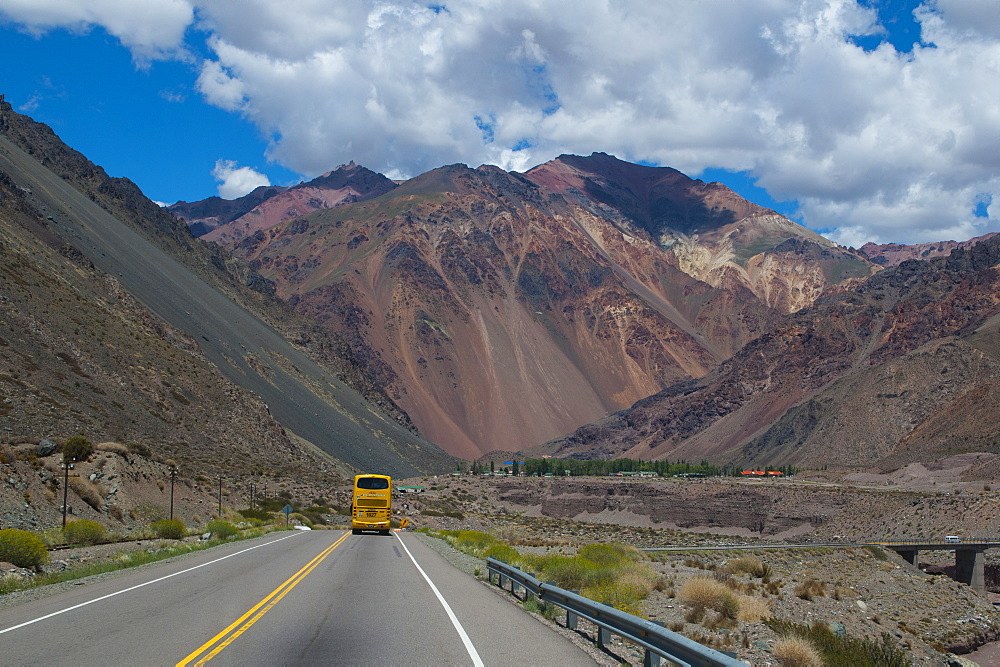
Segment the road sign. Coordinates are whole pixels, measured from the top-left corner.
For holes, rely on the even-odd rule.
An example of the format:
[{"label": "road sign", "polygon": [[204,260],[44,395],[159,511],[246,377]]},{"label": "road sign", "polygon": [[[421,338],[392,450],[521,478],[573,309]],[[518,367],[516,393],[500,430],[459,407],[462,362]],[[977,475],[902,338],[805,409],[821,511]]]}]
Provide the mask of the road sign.
[{"label": "road sign", "polygon": [[287,503],[281,511],[285,514],[286,522],[287,527],[289,520],[289,516],[295,509],[288,504]]}]

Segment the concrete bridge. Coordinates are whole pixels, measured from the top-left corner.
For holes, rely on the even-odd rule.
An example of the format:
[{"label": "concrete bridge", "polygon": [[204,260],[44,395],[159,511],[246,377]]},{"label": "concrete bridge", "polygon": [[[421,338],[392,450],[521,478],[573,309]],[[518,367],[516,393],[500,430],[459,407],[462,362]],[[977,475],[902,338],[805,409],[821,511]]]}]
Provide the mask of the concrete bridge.
[{"label": "concrete bridge", "polygon": [[961,540],[959,541],[895,541],[871,542],[867,544],[891,549],[912,565],[918,566],[919,551],[955,551],[955,580],[968,585],[979,594],[985,592],[984,553],[987,549],[1000,548],[1000,540]]}]

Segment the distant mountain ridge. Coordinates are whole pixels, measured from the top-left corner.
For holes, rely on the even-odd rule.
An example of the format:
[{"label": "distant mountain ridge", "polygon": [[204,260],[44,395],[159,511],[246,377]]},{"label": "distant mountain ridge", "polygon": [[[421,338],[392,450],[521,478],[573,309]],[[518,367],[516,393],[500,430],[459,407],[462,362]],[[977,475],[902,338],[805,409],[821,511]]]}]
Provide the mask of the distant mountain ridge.
[{"label": "distant mountain ridge", "polygon": [[959,242],[952,240],[933,243],[912,244],[910,245],[893,243],[883,244],[866,243],[859,249],[860,253],[876,264],[883,266],[893,266],[910,259],[926,260],[949,255],[957,248],[967,249],[980,242],[996,236],[995,232],[968,240]]},{"label": "distant mountain ridge", "polygon": [[262,186],[235,200],[225,200],[215,197],[193,203],[179,202],[166,208],[187,222],[193,234],[221,244],[237,242],[256,231],[269,228],[283,221],[343,204],[366,200],[382,195],[396,187],[394,182],[382,175],[350,162],[307,182],[288,187]]},{"label": "distant mountain ridge", "polygon": [[422,174],[375,198],[309,214],[259,231],[230,246],[235,254],[274,283],[277,293],[296,309],[342,335],[424,434],[450,452],[472,459],[487,451],[535,445],[678,382],[703,376],[768,327],[774,317],[810,303],[833,285],[872,274],[870,262],[772,212],[746,201],[720,184],[702,184],[672,169],[632,165],[601,153],[589,157],[563,156],[520,175],[489,166],[450,165]]}]

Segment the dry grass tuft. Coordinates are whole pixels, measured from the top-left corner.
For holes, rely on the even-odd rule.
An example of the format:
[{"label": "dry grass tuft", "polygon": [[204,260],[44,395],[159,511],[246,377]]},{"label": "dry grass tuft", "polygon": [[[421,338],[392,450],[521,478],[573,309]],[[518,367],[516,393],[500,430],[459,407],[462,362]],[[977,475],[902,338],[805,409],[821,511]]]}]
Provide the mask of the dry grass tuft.
[{"label": "dry grass tuft", "polygon": [[810,579],[796,586],[793,593],[799,598],[811,601],[815,597],[823,597],[826,593],[825,584],[814,579]]},{"label": "dry grass tuft", "polygon": [[107,442],[99,443],[93,446],[96,451],[100,451],[118,454],[122,456],[125,456],[129,454],[129,449],[125,446],[119,443],[118,442]]},{"label": "dry grass tuft", "polygon": [[773,574],[770,566],[754,555],[745,555],[728,562],[728,568],[735,573],[744,573],[756,578],[768,578]]},{"label": "dry grass tuft", "polygon": [[819,653],[809,641],[798,637],[786,637],[775,642],[772,648],[772,653],[784,667],[823,667],[823,662]]},{"label": "dry grass tuft", "polygon": [[771,618],[771,608],[767,601],[763,599],[746,595],[737,595],[738,611],[737,619],[742,622],[755,623]]},{"label": "dry grass tuft", "polygon": [[103,505],[106,492],[102,487],[86,478],[73,478],[71,477],[69,481],[70,488],[87,504],[96,511],[100,511]]},{"label": "dry grass tuft", "polygon": [[714,609],[719,606],[724,598],[732,595],[730,589],[722,583],[708,576],[696,576],[690,578],[682,584],[678,597],[683,602],[695,607]]}]

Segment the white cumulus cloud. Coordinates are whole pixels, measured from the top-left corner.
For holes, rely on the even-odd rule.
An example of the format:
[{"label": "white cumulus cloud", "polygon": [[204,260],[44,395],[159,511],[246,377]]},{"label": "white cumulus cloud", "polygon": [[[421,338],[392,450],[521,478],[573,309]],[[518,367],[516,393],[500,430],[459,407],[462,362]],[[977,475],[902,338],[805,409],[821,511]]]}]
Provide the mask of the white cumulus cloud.
[{"label": "white cumulus cloud", "polygon": [[100,25],[117,38],[141,61],[163,57],[178,53],[183,42],[185,31],[194,21],[194,5],[187,0],[149,0],[141,2],[134,0],[0,0],[0,17],[24,26],[32,32],[39,34],[54,28],[64,28],[83,32],[95,25]]},{"label": "white cumulus cloud", "polygon": [[220,159],[216,163],[212,171],[213,177],[219,182],[218,189],[219,196],[225,199],[234,199],[247,194],[257,187],[271,185],[268,177],[250,167],[240,167],[235,161]]},{"label": "white cumulus cloud", "polygon": [[299,1],[292,5],[276,0],[149,0],[140,4],[121,0],[0,0],[0,15],[36,31],[58,26],[102,24],[138,55],[208,53],[197,68],[197,89],[208,103],[244,116],[270,139],[267,158],[309,177],[351,160],[385,173],[406,177],[454,161],[524,169],[564,153],[608,152],[625,159],[671,166],[697,177],[706,167],[746,171],[776,198],[797,200],[804,223],[844,243],[939,240],[971,236],[1000,228],[979,204],[1000,194],[1000,16],[992,0],[909,0],[921,41],[901,52],[888,43],[862,49],[858,38],[885,36],[893,26],[877,10],[885,4],[847,0],[770,0],[763,2],[644,0],[470,0],[424,5],[407,0]]}]

